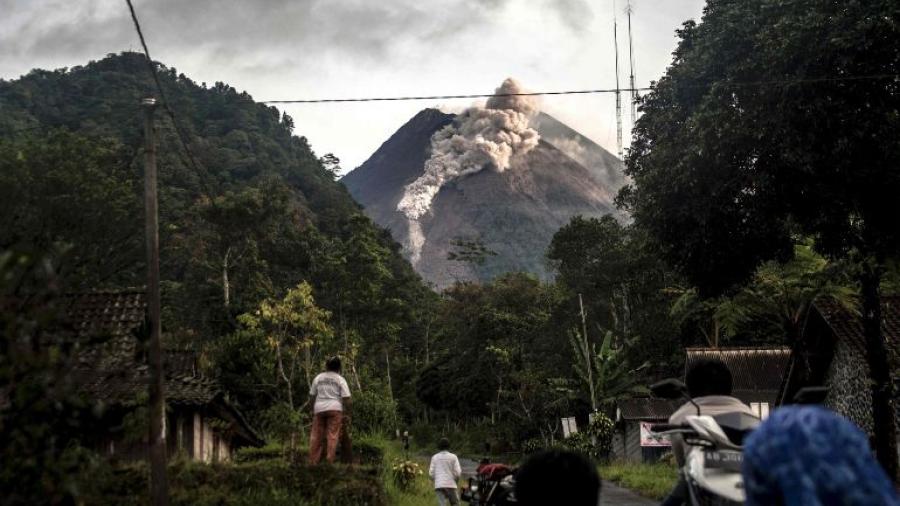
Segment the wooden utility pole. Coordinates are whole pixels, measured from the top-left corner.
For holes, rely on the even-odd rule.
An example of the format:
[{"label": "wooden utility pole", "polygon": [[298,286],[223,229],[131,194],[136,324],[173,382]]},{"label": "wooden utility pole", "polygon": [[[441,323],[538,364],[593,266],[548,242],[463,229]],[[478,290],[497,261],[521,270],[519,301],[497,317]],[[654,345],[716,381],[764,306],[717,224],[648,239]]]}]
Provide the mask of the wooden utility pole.
[{"label": "wooden utility pole", "polygon": [[149,442],[151,505],[156,506],[167,506],[169,502],[166,463],[165,407],[164,374],[162,362],[161,328],[160,317],[161,308],[160,295],[158,212],[156,153],[156,146],[153,115],[156,107],[156,99],[147,97],[141,102],[145,113],[145,197],[146,251],[148,272],[147,285],[147,300],[150,332],[148,345],[149,371],[149,386],[150,438]]}]

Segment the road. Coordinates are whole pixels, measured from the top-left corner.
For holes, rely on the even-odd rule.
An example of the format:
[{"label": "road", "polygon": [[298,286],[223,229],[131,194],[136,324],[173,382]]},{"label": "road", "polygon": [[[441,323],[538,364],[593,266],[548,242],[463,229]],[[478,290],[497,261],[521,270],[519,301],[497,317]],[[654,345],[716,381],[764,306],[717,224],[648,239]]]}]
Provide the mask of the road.
[{"label": "road", "polygon": [[[658,502],[644,498],[609,481],[604,481],[602,488],[602,499],[601,504],[604,506],[656,506]],[[465,480],[474,475],[477,467],[477,462],[471,459],[465,458],[460,458],[460,463],[463,473],[463,479]]]}]

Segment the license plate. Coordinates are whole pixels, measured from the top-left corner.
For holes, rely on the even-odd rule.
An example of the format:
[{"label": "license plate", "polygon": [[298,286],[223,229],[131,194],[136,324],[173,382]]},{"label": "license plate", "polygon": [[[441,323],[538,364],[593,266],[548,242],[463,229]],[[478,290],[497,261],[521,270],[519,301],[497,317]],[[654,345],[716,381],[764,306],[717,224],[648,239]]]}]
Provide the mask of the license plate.
[{"label": "license plate", "polygon": [[719,469],[740,472],[743,459],[743,454],[740,452],[723,450],[711,451],[705,452],[705,468]]}]

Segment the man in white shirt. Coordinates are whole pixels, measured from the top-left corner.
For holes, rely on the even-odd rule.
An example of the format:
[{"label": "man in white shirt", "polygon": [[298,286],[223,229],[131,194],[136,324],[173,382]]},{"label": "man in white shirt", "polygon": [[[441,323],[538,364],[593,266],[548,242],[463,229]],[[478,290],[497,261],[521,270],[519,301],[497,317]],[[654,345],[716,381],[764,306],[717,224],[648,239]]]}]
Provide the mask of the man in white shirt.
[{"label": "man in white shirt", "polygon": [[[733,382],[732,374],[728,368],[721,360],[713,359],[697,361],[686,374],[686,384],[688,392],[694,403],[686,402],[669,419],[669,424],[678,425],[686,423],[687,416],[697,415],[697,407],[701,408],[699,414],[712,416],[738,412],[755,416],[751,408],[738,399],[732,396]],[[662,502],[660,506],[672,506],[686,503],[688,491],[685,482],[681,478],[671,494]],[[684,466],[686,449],[683,439],[677,435],[671,436],[673,453],[679,467]]]},{"label": "man in white shirt", "polygon": [[456,455],[449,452],[450,444],[448,438],[441,438],[438,444],[439,452],[432,457],[429,469],[429,475],[433,481],[438,500],[439,506],[459,506],[459,497],[457,491],[457,483],[461,476],[462,472],[460,464]]},{"label": "man in white shirt", "polygon": [[349,387],[346,381],[340,374],[342,365],[339,357],[331,357],[326,363],[326,371],[316,376],[312,383],[310,390],[310,403],[312,407],[313,419],[310,440],[309,462],[312,466],[320,462],[324,448],[327,463],[334,463],[341,432],[342,422],[350,417],[351,403]]}]

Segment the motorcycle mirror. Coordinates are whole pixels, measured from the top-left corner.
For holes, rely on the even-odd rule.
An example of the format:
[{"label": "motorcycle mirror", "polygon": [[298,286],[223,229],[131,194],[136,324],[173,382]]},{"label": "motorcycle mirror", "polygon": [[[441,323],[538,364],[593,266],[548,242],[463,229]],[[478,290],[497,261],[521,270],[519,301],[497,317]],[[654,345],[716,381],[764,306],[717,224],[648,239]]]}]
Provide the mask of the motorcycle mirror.
[{"label": "motorcycle mirror", "polygon": [[655,397],[672,400],[688,397],[687,389],[684,383],[677,379],[672,378],[668,379],[665,379],[650,386],[650,391]]},{"label": "motorcycle mirror", "polygon": [[795,404],[819,404],[823,403],[828,393],[829,389],[823,386],[815,386],[813,387],[808,387],[802,388],[794,395],[793,400]]}]

